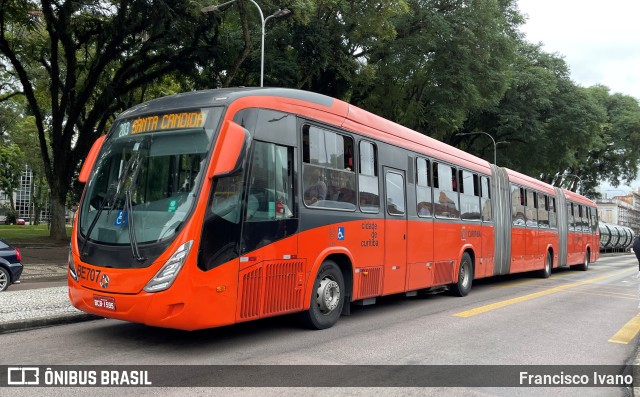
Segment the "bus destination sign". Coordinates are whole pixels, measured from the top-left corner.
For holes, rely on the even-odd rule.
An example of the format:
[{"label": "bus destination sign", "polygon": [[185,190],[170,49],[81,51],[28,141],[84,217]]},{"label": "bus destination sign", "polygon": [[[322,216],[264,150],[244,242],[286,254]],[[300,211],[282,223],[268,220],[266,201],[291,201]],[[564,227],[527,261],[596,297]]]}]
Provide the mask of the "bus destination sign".
[{"label": "bus destination sign", "polygon": [[191,112],[181,112],[141,117],[132,120],[131,125],[131,134],[143,133],[157,131],[181,129],[200,128],[204,126],[206,119],[206,114],[202,111],[195,111]]}]

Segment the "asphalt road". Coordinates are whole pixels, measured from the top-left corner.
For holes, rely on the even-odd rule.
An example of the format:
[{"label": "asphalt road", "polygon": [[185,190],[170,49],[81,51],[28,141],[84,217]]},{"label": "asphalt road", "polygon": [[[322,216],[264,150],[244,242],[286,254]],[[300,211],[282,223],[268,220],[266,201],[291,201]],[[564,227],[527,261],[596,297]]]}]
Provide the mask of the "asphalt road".
[{"label": "asphalt road", "polygon": [[[624,365],[635,359],[638,344],[637,327],[633,322],[638,314],[639,281],[636,260],[632,255],[602,258],[586,272],[560,269],[548,279],[540,279],[528,274],[477,281],[469,296],[461,298],[440,294],[411,297],[388,297],[371,306],[354,308],[351,316],[341,318],[335,327],[322,331],[303,330],[292,315],[215,329],[192,332],[159,329],[112,320],[100,320],[0,335],[1,365],[161,365],[165,364],[312,365],[347,364],[436,365]],[[621,387],[599,388],[452,388],[436,389],[409,388],[269,388],[150,388],[140,389],[128,388],[80,389],[80,394],[103,395],[226,395],[278,396],[317,395],[383,395],[560,396],[628,396],[631,390]],[[77,392],[69,388],[34,389],[11,388],[11,395],[66,395]],[[176,381],[194,385],[202,375],[180,373]],[[317,377],[328,376],[320,370]]]},{"label": "asphalt road", "polygon": [[67,278],[64,276],[52,279],[28,280],[22,280],[20,284],[14,284],[9,287],[12,291],[27,290],[42,288],[55,287],[67,285]]}]

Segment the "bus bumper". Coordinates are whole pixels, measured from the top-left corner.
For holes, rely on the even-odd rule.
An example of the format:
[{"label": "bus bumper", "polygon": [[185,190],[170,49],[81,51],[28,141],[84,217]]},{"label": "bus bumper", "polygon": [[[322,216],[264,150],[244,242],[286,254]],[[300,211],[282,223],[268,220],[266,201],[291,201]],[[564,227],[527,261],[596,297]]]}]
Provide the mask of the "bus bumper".
[{"label": "bus bumper", "polygon": [[192,330],[216,327],[234,323],[235,306],[227,307],[228,299],[216,296],[214,291],[209,288],[196,288],[187,296],[181,296],[170,289],[161,292],[153,293],[142,292],[135,294],[112,294],[86,288],[69,278],[68,287],[68,295],[73,306],[84,312],[102,317],[116,319],[153,326],[185,330]]}]

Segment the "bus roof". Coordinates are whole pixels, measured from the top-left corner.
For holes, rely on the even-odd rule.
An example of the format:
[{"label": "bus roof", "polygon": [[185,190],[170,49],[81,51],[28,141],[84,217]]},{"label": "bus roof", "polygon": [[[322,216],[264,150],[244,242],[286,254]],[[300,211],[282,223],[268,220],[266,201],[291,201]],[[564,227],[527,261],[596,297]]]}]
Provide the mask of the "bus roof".
[{"label": "bus roof", "polygon": [[255,97],[293,99],[314,104],[325,112],[338,116],[343,121],[339,127],[358,132],[376,139],[419,152],[425,152],[442,160],[461,165],[471,169],[489,174],[489,162],[442,142],[337,99],[320,94],[301,90],[282,88],[240,88],[216,89],[182,93],[159,98],[142,103],[127,110],[119,115],[118,119],[127,118],[163,112],[170,110],[199,108],[213,106],[226,106],[241,98]]},{"label": "bus roof", "polygon": [[349,104],[349,112],[343,124],[345,128],[357,131],[363,131],[375,138],[410,149],[417,151],[429,150],[430,154],[442,160],[451,162],[453,164],[459,164],[471,169],[488,174],[490,173],[490,163],[484,160],[445,143],[393,122],[355,106]]},{"label": "bus roof", "polygon": [[517,183],[527,187],[535,188],[543,192],[548,194],[555,195],[555,191],[553,186],[547,183],[526,175],[508,168],[505,169],[509,177],[509,181]]},{"label": "bus roof", "polygon": [[565,195],[566,199],[574,202],[578,203],[595,207],[596,203],[593,201],[577,193],[570,191],[566,189],[562,189]]},{"label": "bus roof", "polygon": [[324,107],[331,108],[337,100],[333,98],[323,95],[306,91],[282,88],[248,88],[240,87],[238,88],[214,89],[181,93],[158,98],[137,105],[125,111],[118,116],[117,119],[139,116],[148,114],[159,113],[169,110],[182,109],[189,109],[213,106],[223,106],[228,105],[238,99],[251,96],[268,96],[281,97],[301,100],[314,103]]}]

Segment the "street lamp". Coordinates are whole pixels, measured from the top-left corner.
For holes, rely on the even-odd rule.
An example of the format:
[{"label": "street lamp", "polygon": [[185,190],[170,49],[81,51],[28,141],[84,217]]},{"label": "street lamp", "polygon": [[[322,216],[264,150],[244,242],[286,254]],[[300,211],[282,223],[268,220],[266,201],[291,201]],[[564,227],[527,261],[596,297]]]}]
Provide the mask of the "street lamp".
[{"label": "street lamp", "polygon": [[504,143],[510,143],[507,141],[501,141],[496,143],[495,138],[494,140],[493,136],[486,132],[480,131],[475,131],[477,132],[459,133],[455,135],[458,136],[463,136],[472,135],[483,134],[489,136],[493,144],[494,150],[494,164],[498,165],[497,164],[497,144]]},{"label": "street lamp", "polygon": [[580,192],[581,192],[584,185],[582,180],[578,175],[572,174],[563,174],[564,177],[568,176],[577,178],[580,184]]},{"label": "street lamp", "polygon": [[[259,5],[253,0],[248,0],[252,3],[257,7],[261,20],[261,60],[260,83],[260,87],[263,87],[264,73],[264,64],[265,30],[265,26],[267,21],[272,18],[279,18],[287,15],[292,12],[287,8],[278,10],[271,15],[270,15],[265,19],[262,11]],[[201,9],[201,12],[205,13],[217,11],[222,7],[233,3],[238,0],[232,0],[226,2],[219,5],[214,5],[206,6]]]}]

